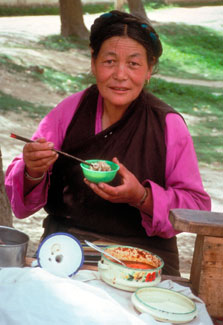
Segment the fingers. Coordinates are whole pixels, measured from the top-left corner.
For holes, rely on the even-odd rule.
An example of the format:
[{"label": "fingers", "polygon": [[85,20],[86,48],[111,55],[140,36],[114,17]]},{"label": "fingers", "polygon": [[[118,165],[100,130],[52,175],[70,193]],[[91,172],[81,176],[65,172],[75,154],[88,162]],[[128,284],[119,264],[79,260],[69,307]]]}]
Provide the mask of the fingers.
[{"label": "fingers", "polygon": [[48,154],[51,153],[54,146],[55,145],[51,142],[47,142],[45,139],[41,138],[42,139],[38,139],[36,142],[28,143],[24,146],[24,150],[23,151],[28,154],[35,155],[35,153],[41,152],[44,151],[48,151]]},{"label": "fingers", "polygon": [[114,187],[109,185],[105,183],[99,183],[97,184],[90,182],[85,178],[84,177],[84,182],[98,195],[104,199],[113,202],[121,202],[122,200],[120,197],[120,189],[117,189],[120,187]]},{"label": "fingers", "polygon": [[24,148],[23,154],[25,158],[26,159],[30,161],[37,162],[38,165],[38,161],[40,162],[41,160],[49,158],[50,159],[55,157],[56,156],[56,152],[52,150],[48,149],[42,149],[40,148],[32,150],[34,149],[32,148]]},{"label": "fingers", "polygon": [[115,157],[111,160],[114,162],[119,166],[119,170],[118,172],[120,175],[121,176],[124,178],[128,177],[131,172],[121,163],[119,161],[117,157]]},{"label": "fingers", "polygon": [[57,160],[58,156],[58,154],[56,154],[56,155],[51,158],[52,157],[47,157],[45,158],[32,161],[28,161],[26,164],[26,168],[29,169],[27,168],[37,171],[47,171],[52,164]]},{"label": "fingers", "polygon": [[23,149],[23,158],[26,165],[26,169],[30,171],[30,173],[35,172],[42,172],[42,173],[48,170],[51,165],[55,162],[58,157],[58,154],[54,151],[52,150],[54,146],[55,145],[51,142],[47,142],[45,138],[40,138],[34,142],[26,144]]}]

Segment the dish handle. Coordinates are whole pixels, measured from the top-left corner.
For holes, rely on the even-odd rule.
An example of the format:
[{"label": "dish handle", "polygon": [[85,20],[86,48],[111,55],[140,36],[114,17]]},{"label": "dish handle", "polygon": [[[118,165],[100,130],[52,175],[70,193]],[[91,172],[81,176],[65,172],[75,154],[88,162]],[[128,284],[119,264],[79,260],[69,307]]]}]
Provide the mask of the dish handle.
[{"label": "dish handle", "polygon": [[98,267],[102,269],[103,270],[108,270],[109,269],[109,265],[107,264],[105,264],[100,261],[98,261]]}]

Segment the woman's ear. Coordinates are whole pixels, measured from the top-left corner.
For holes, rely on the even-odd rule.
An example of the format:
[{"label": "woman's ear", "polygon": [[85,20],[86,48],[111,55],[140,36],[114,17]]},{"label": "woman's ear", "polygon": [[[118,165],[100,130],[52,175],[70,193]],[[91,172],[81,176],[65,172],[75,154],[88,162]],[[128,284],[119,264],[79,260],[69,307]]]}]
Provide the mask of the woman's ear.
[{"label": "woman's ear", "polygon": [[91,57],[91,71],[94,76],[95,76],[95,61],[93,57]]},{"label": "woman's ear", "polygon": [[93,56],[93,49],[91,49],[91,71],[94,76],[95,76],[95,60]]},{"label": "woman's ear", "polygon": [[150,83],[149,82],[151,77],[152,71],[149,71],[147,74],[145,81],[146,84]]},{"label": "woman's ear", "polygon": [[153,65],[151,65],[148,70],[146,77],[146,83],[149,83],[153,70]]}]

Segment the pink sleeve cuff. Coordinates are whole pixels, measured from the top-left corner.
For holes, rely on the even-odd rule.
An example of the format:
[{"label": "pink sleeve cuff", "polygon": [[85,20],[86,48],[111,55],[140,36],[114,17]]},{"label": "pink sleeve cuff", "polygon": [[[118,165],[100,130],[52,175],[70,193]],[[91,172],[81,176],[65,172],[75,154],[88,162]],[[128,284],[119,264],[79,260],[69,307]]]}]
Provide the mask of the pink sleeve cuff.
[{"label": "pink sleeve cuff", "polygon": [[11,202],[11,207],[16,217],[21,219],[29,216],[34,213],[40,209],[46,204],[48,187],[47,176],[27,195],[24,198],[23,193],[24,171],[25,165],[22,159],[18,160],[17,157],[10,166],[11,168],[7,170],[7,176],[7,181],[5,184],[6,192]]},{"label": "pink sleeve cuff", "polygon": [[141,213],[142,220],[142,224],[145,229],[148,236],[159,236],[165,238],[170,238],[176,235],[177,233],[173,228],[168,218],[169,214],[169,210],[168,197],[166,191],[162,187],[155,183],[147,180],[143,185],[145,186],[149,183],[151,187],[153,199],[153,215],[152,217],[142,212]]}]

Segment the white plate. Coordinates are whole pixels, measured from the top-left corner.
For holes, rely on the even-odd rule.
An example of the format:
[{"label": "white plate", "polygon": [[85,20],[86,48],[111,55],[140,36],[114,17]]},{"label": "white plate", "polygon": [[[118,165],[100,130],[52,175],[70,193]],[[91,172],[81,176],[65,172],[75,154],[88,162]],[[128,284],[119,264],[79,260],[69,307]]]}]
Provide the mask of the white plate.
[{"label": "white plate", "polygon": [[48,236],[43,241],[40,245],[37,252],[37,256],[38,266],[39,266],[56,275],[64,277],[71,276],[77,272],[82,265],[84,261],[84,256],[82,247],[78,239],[71,235],[66,233],[62,233],[58,232]]},{"label": "white plate", "polygon": [[155,287],[139,288],[135,293],[133,293],[131,298],[133,304],[138,311],[148,313],[156,319],[156,320],[178,324],[189,322],[194,319],[197,315],[197,311],[196,304],[190,299],[184,295],[174,291],[168,289]]}]

